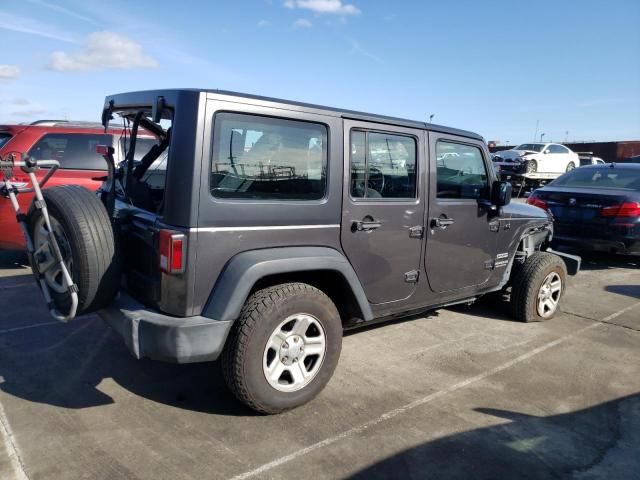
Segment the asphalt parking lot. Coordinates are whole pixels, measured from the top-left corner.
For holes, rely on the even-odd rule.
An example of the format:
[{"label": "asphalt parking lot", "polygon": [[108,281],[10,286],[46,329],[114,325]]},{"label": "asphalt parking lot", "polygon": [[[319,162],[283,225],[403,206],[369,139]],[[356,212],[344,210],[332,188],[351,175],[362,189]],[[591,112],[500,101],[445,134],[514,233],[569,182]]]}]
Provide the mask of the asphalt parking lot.
[{"label": "asphalt parking lot", "polygon": [[311,404],[279,416],[258,416],[241,406],[224,388],[218,364],[172,365],[133,359],[113,332],[94,315],[64,325],[51,320],[20,256],[0,253],[0,479],[90,479],[143,478],[163,479],[248,478],[640,478],[640,258],[587,256],[582,273],[573,278],[560,315],[549,323],[523,324],[510,321],[501,302],[486,300],[475,306],[440,310],[430,315],[349,333],[345,338],[340,365],[325,391]]}]

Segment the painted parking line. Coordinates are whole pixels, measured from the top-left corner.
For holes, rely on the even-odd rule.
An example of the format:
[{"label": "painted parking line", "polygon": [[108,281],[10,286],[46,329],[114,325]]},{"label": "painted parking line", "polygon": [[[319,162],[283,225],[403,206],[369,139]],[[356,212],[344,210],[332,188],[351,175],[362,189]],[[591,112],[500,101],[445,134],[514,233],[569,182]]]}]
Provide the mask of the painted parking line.
[{"label": "painted parking line", "polygon": [[19,454],[14,435],[3,407],[0,402],[0,435],[2,438],[4,447],[8,455],[10,468],[13,472],[13,480],[28,480],[22,459]]},{"label": "painted parking line", "polygon": [[11,283],[7,285],[2,285],[1,287],[3,291],[5,290],[17,288],[28,287],[37,286],[36,282],[31,281],[29,282]]},{"label": "painted parking line", "polygon": [[231,478],[234,480],[242,480],[262,475],[266,472],[300,457],[338,442],[351,436],[360,433],[377,425],[448,394],[452,393],[525,361],[545,351],[569,340],[585,332],[610,321],[640,305],[639,301],[583,328],[534,349],[500,365],[441,390],[416,400],[405,405],[387,412],[370,421],[355,427],[279,458]]},{"label": "painted parking line", "polygon": [[30,329],[48,326],[55,325],[63,325],[66,323],[59,321],[50,321],[52,322],[47,322],[30,325],[23,326],[10,328],[8,329],[0,330],[0,335]]}]

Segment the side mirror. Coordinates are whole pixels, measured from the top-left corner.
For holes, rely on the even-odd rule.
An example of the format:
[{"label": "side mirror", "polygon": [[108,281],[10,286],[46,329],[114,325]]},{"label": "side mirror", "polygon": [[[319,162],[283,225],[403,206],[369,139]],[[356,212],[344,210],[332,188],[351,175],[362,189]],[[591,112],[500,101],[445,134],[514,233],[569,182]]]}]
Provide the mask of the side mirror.
[{"label": "side mirror", "polygon": [[548,149],[546,150],[545,151],[544,149],[543,154],[547,154],[550,153]]},{"label": "side mirror", "polygon": [[511,183],[507,182],[499,181],[494,181],[492,185],[491,194],[491,202],[494,206],[498,207],[502,207],[509,204],[511,200],[512,194],[512,187]]}]

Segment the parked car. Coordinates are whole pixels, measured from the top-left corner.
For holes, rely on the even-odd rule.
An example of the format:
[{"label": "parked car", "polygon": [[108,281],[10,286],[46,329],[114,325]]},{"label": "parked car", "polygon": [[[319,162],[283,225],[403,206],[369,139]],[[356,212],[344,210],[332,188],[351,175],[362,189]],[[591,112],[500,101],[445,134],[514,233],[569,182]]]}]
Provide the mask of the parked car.
[{"label": "parked car", "polygon": [[[5,159],[11,152],[19,156],[25,154],[37,160],[55,159],[60,162],[61,167],[48,183],[48,187],[59,185],[72,184],[80,185],[91,190],[96,190],[101,184],[106,168],[105,160],[95,151],[96,144],[112,144],[116,149],[119,160],[124,158],[124,140],[121,136],[123,128],[109,127],[106,134],[104,127],[99,123],[62,121],[58,120],[42,120],[26,125],[0,125],[0,156]],[[24,237],[15,219],[15,213],[8,202],[0,202],[0,249],[25,249]],[[139,141],[138,160],[156,141],[151,137],[147,136]],[[18,197],[23,208],[27,209],[34,195],[24,194]],[[26,175],[15,169],[17,186],[24,184],[27,180]],[[41,170],[36,174],[40,179],[46,174],[46,170]]]},{"label": "parked car", "polygon": [[546,209],[553,214],[555,221],[554,243],[571,245],[587,250],[594,250],[625,254],[640,254],[640,164],[612,164],[588,165],[567,173],[544,187],[535,191],[529,196],[527,203]]},{"label": "parked car", "polygon": [[[543,321],[554,317],[566,288],[566,275],[578,272],[579,258],[554,253],[548,248],[554,227],[549,213],[526,204],[510,204],[511,186],[496,179],[484,140],[477,134],[445,126],[215,90],[165,90],[128,93],[106,97],[102,118],[123,117],[132,121],[130,150],[135,152],[138,127],[157,133],[160,142],[136,164],[131,156],[117,169],[107,148],[100,147],[109,163],[109,179],[96,196],[74,185],[44,191],[56,238],[64,239],[63,257],[70,260],[75,288],[55,283],[54,302],[61,311],[77,290],[79,313],[95,310],[122,338],[134,356],[181,363],[222,359],[225,381],[237,398],[259,412],[276,413],[301,405],[316,396],[329,381],[340,357],[343,329],[454,304],[472,302],[480,296],[510,286],[512,313],[520,321]],[[30,231],[37,233],[44,216],[36,209],[29,216]],[[35,273],[51,264],[46,255],[32,256]],[[36,248],[45,253],[52,238],[36,235]],[[152,179],[147,175],[162,162]]]},{"label": "parked car", "polygon": [[633,163],[640,164],[640,155],[636,155],[636,156],[629,157],[626,161],[628,163]]},{"label": "parked car", "polygon": [[601,158],[594,155],[593,152],[575,152],[579,155],[580,166],[599,164],[603,164],[607,163]]},{"label": "parked car", "polygon": [[[513,164],[513,168],[507,168],[514,173],[563,173],[571,170],[581,165],[578,155],[565,146],[560,144],[552,143],[529,143],[522,144],[512,149],[498,152],[494,155],[494,160],[504,164]],[[505,170],[508,165],[503,165],[501,170]]]}]

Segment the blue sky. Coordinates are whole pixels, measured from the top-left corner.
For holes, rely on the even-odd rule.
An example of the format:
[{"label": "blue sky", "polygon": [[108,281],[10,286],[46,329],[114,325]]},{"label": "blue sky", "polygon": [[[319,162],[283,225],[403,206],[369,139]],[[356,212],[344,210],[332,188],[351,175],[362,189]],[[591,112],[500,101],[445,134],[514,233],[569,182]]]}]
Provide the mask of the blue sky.
[{"label": "blue sky", "polygon": [[104,95],[125,91],[169,87],[219,88],[423,120],[434,114],[434,122],[476,131],[488,139],[515,142],[532,141],[536,129],[551,141],[640,139],[640,0],[580,1],[392,1],[336,0],[159,1],[150,2],[74,0],[0,0],[0,26],[4,45],[0,57],[0,122],[13,123],[42,118],[98,119]]}]

